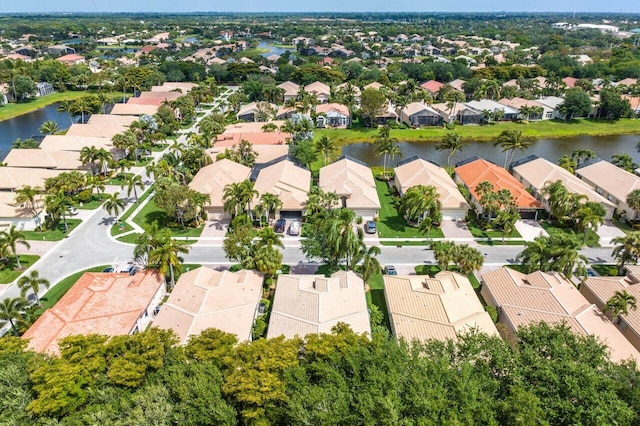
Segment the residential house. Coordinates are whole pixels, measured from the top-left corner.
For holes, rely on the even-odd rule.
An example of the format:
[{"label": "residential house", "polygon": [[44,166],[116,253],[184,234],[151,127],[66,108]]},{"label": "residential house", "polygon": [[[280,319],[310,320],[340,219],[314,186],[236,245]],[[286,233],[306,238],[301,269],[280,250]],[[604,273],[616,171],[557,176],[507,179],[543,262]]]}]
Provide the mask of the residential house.
[{"label": "residential house", "polygon": [[85,63],[85,59],[83,56],[75,54],[69,54],[56,58],[57,61],[69,66],[77,64]]},{"label": "residential house", "polygon": [[239,183],[249,178],[251,171],[249,167],[239,164],[227,159],[222,159],[200,169],[189,184],[190,188],[202,194],[209,196],[209,200],[204,207],[210,219],[216,220],[229,219],[231,215],[224,210],[224,195],[225,187],[233,183]]},{"label": "residential house", "polygon": [[441,126],[444,118],[435,110],[431,106],[427,105],[422,102],[413,102],[407,105],[400,111],[400,120],[404,123],[412,127],[431,126]]},{"label": "residential house", "polygon": [[69,46],[65,45],[52,45],[47,48],[47,52],[49,55],[58,56],[62,56],[76,53],[75,49]]},{"label": "residential house", "polygon": [[279,84],[277,87],[284,90],[283,97],[285,102],[291,99],[296,99],[298,95],[300,89],[299,85],[290,81],[286,81],[286,82]]},{"label": "residential house", "polygon": [[562,79],[562,82],[565,84],[566,88],[572,88],[576,87],[576,83],[578,79],[577,79],[573,77],[566,77]]},{"label": "residential house", "polygon": [[[627,265],[625,268],[626,276],[618,277],[601,276],[589,277],[584,281],[580,287],[580,292],[589,302],[594,304],[611,319],[611,310],[604,311],[604,307],[610,299],[614,296],[616,292],[625,292],[640,300],[640,266],[636,265]],[[616,319],[615,324],[618,329],[635,348],[640,351],[640,311],[629,309],[627,314],[622,314]]]},{"label": "residential house", "polygon": [[[273,145],[259,145],[253,144],[253,150],[256,154],[255,165],[259,166],[287,156],[289,146],[285,144]],[[216,142],[213,147],[206,150],[206,152],[214,162],[217,161],[218,156],[224,153],[228,146],[221,146]]]},{"label": "residential house", "polygon": [[379,113],[374,117],[374,122],[379,125],[385,125],[391,122],[397,122],[399,117],[392,104],[389,102],[386,109]]},{"label": "residential house", "polygon": [[432,104],[432,108],[440,114],[447,123],[452,123],[457,122],[462,125],[481,124],[483,119],[483,115],[482,112],[468,105],[467,103],[457,102],[452,105],[447,103]]},{"label": "residential house", "polygon": [[356,216],[360,216],[365,220],[371,220],[377,216],[380,208],[380,203],[377,192],[375,181],[371,169],[363,163],[349,157],[343,156],[333,163],[322,167],[319,172],[319,182],[318,186],[325,192],[334,193],[340,197],[341,207],[350,209],[355,211]]},{"label": "residential house", "polygon": [[[490,118],[492,121],[496,121],[497,114],[500,114],[500,121],[512,121],[517,120],[519,113],[518,109],[500,103],[493,100],[483,99],[484,100],[466,102],[465,104],[470,107],[481,112],[484,119]],[[485,117],[485,111],[491,113],[492,117]]]},{"label": "residential house", "polygon": [[42,207],[44,202],[41,197],[36,197],[36,212],[30,210],[25,203],[19,203],[15,202],[16,196],[15,192],[0,191],[0,230],[6,230],[13,226],[19,230],[34,230],[43,222],[46,212]]},{"label": "residential house", "polygon": [[297,165],[292,161],[287,158],[284,158],[256,167],[251,175],[251,179],[255,182],[254,188],[259,194],[254,203],[254,206],[259,200],[259,196],[265,193],[272,193],[278,196],[283,205],[276,214],[284,218],[300,219],[305,211],[309,191],[311,187],[311,175],[310,171]]},{"label": "residential house", "polygon": [[44,188],[45,180],[49,178],[58,176],[63,171],[57,170],[34,168],[27,168],[6,166],[4,167],[0,167],[0,191],[14,191],[26,185],[34,187]]},{"label": "residential house", "polygon": [[433,339],[442,341],[457,340],[458,336],[475,330],[491,336],[498,336],[498,332],[490,317],[481,304],[468,278],[458,273],[442,271],[433,278],[426,275],[396,276],[384,275],[384,291],[393,335],[408,342],[415,340],[425,342]]},{"label": "residential house", "polygon": [[308,93],[313,95],[317,97],[318,104],[328,103],[331,94],[331,90],[329,86],[323,83],[319,82],[314,82],[304,87],[304,90]]},{"label": "residential house", "polygon": [[420,86],[421,88],[429,92],[433,96],[435,96],[441,88],[445,86],[445,84],[439,82],[434,80],[429,80],[425,82],[423,82]]},{"label": "residential house", "polygon": [[551,211],[548,199],[543,192],[546,185],[553,182],[561,181],[566,188],[568,192],[584,196],[586,201],[598,203],[602,205],[606,212],[605,219],[612,219],[615,208],[615,204],[596,192],[594,188],[565,169],[545,159],[532,155],[515,162],[510,167],[515,178],[527,188],[529,189],[536,199],[544,204],[547,211]]},{"label": "residential house", "polygon": [[80,278],[57,303],[54,307],[47,309],[21,338],[28,340],[29,349],[39,352],[57,355],[59,351],[59,341],[67,336],[97,334],[110,336],[127,335],[146,330],[165,294],[166,285],[163,277],[153,269],[133,274],[125,273],[84,273]]},{"label": "residential house", "polygon": [[523,107],[533,108],[540,109],[540,112],[532,112],[527,117],[521,117],[528,121],[538,120],[549,119],[553,118],[554,113],[554,109],[548,106],[537,101],[524,99],[517,97],[512,99],[504,98],[498,101],[501,104],[517,109],[519,112],[519,116],[523,115],[521,111]]},{"label": "residential house", "polygon": [[506,325],[509,332],[514,333],[521,327],[541,322],[553,325],[565,324],[576,334],[584,336],[593,336],[609,346],[611,359],[617,362],[631,358],[636,360],[640,359],[638,352],[595,305],[591,304],[569,280],[559,273],[547,273],[539,271],[529,274],[524,274],[509,268],[505,267],[482,274],[481,294],[487,305],[497,308],[500,322]]},{"label": "residential house", "polygon": [[252,340],[251,332],[262,295],[263,276],[255,271],[243,270],[237,272],[217,271],[207,267],[200,267],[189,271],[182,273],[168,299],[162,306],[153,324],[154,327],[174,331],[178,337],[180,344],[186,344],[190,337],[199,335],[205,330],[212,328],[237,336],[239,342]]},{"label": "residential house", "polygon": [[539,97],[537,101],[545,107],[543,119],[560,119],[565,117],[560,113],[559,108],[564,102],[563,98],[555,96]]},{"label": "residential house", "polygon": [[77,152],[69,151],[58,151],[43,149],[14,149],[10,150],[4,160],[5,165],[10,167],[25,168],[33,168],[57,170],[75,170],[84,169]]},{"label": "residential house", "polygon": [[351,114],[348,107],[344,105],[336,103],[329,103],[327,104],[323,104],[316,106],[316,128],[323,128],[328,127],[335,128],[347,128],[351,123]]},{"label": "residential house", "polygon": [[465,82],[465,80],[460,79],[456,79],[448,83],[449,86],[460,92],[464,92],[463,86]]},{"label": "residential house", "polygon": [[464,185],[469,191],[472,197],[472,201],[476,210],[480,214],[484,213],[480,201],[481,197],[476,191],[476,186],[482,182],[487,181],[493,185],[494,191],[505,189],[511,193],[516,203],[516,206],[520,214],[523,219],[537,219],[538,214],[544,207],[541,203],[532,196],[521,183],[504,169],[486,160],[474,157],[456,164],[455,173],[455,181]]},{"label": "residential house", "polygon": [[402,196],[412,187],[418,185],[431,186],[435,187],[439,195],[439,199],[441,204],[441,213],[444,220],[464,220],[470,207],[464,196],[460,192],[457,185],[449,175],[445,169],[431,162],[415,156],[411,158],[401,161],[394,170],[395,174],[394,183],[399,195]]},{"label": "residential house", "polygon": [[147,115],[152,115],[156,114],[160,106],[158,105],[141,104],[129,103],[115,103],[110,113],[112,115],[132,115],[136,116]]},{"label": "residential house", "polygon": [[242,106],[236,116],[238,120],[248,122],[266,122],[272,120],[275,116],[277,109],[275,105],[267,102],[252,102]]},{"label": "residential house", "polygon": [[363,90],[371,89],[378,90],[382,89],[385,86],[378,82],[373,82],[368,84],[363,87]]},{"label": "residential house", "polygon": [[329,333],[339,323],[347,324],[353,331],[359,334],[370,334],[371,330],[363,280],[356,273],[340,271],[327,278],[322,275],[294,275],[280,274],[278,278],[267,334],[267,338],[272,338],[280,336],[290,339],[297,336],[302,337],[310,334]]},{"label": "residential house", "polygon": [[616,206],[616,210],[628,220],[636,220],[640,218],[640,213],[632,208],[626,203],[627,195],[631,192],[640,188],[640,177],[634,174],[628,172],[606,161],[595,159],[597,160],[587,162],[575,171],[576,176],[595,188],[596,192],[601,195]]}]

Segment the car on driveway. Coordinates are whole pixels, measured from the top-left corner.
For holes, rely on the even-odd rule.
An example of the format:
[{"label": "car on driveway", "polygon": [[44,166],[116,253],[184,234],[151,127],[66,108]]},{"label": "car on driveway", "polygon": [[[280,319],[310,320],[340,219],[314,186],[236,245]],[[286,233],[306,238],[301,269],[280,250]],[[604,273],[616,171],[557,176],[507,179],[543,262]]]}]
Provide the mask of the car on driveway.
[{"label": "car on driveway", "polygon": [[104,269],[101,271],[104,273],[113,273],[115,272],[115,268],[113,267],[108,267]]},{"label": "car on driveway", "polygon": [[388,265],[384,267],[383,272],[384,274],[389,275],[397,275],[397,271],[395,267],[392,265]]},{"label": "car on driveway", "polygon": [[289,235],[293,236],[297,236],[300,235],[301,224],[297,221],[293,221],[289,227]]},{"label": "car on driveway", "polygon": [[284,233],[286,226],[286,220],[284,219],[279,219],[275,222],[274,227],[274,231],[277,233]]},{"label": "car on driveway", "polygon": [[377,225],[375,221],[371,220],[365,222],[364,229],[367,234],[376,234],[377,230]]}]

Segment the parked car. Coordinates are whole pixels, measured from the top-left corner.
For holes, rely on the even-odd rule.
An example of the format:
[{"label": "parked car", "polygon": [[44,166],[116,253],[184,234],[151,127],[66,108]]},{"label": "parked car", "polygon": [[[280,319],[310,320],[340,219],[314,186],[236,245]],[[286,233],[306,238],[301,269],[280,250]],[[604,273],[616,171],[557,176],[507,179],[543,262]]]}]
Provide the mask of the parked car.
[{"label": "parked car", "polygon": [[115,272],[115,268],[111,267],[108,267],[104,269],[101,271],[104,273],[113,273]]},{"label": "parked car", "polygon": [[68,212],[69,215],[74,216],[78,214],[78,209],[75,207],[71,207],[71,206],[67,208]]},{"label": "parked car", "polygon": [[284,219],[279,219],[275,222],[274,227],[274,231],[278,233],[282,233],[285,231],[286,225],[286,220]]},{"label": "parked car", "polygon": [[296,221],[293,221],[289,227],[289,235],[296,236],[300,235],[301,226],[300,222]]},{"label": "parked car", "polygon": [[367,220],[364,226],[364,229],[367,234],[376,234],[377,230],[377,225],[375,221],[371,220],[368,221]]},{"label": "parked car", "polygon": [[384,267],[383,272],[384,274],[389,275],[397,275],[397,273],[396,268],[392,265],[388,265]]}]

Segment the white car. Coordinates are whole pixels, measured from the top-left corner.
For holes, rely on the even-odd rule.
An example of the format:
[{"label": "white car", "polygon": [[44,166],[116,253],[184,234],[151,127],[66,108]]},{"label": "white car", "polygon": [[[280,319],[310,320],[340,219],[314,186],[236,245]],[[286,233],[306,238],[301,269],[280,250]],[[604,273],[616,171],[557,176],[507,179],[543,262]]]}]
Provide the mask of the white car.
[{"label": "white car", "polygon": [[295,222],[292,222],[289,228],[289,235],[293,236],[297,236],[300,235],[301,224],[297,221],[293,221]]}]

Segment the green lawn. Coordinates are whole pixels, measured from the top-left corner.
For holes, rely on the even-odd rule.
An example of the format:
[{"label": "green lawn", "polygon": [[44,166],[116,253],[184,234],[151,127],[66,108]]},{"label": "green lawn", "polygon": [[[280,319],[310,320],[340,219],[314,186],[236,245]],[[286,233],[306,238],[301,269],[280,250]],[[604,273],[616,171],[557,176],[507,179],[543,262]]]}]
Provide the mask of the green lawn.
[{"label": "green lawn", "polygon": [[134,174],[132,173],[127,173],[121,174],[119,173],[111,178],[106,180],[102,182],[104,185],[110,185],[121,186],[126,178],[126,177],[131,176]]},{"label": "green lawn", "polygon": [[6,120],[44,107],[51,104],[65,100],[73,100],[88,94],[87,92],[79,91],[66,91],[68,92],[56,93],[36,98],[24,103],[11,103],[0,106],[0,121]]},{"label": "green lawn", "polygon": [[[136,233],[131,233],[117,238],[117,241],[124,243],[131,244],[136,244],[137,240],[137,237],[142,234]],[[121,232],[124,233],[125,231]],[[129,227],[129,225],[126,226]]]},{"label": "green lawn", "polygon": [[0,268],[0,284],[7,284],[12,282],[20,276],[23,272],[37,261],[41,257],[37,255],[19,255],[19,257],[22,269],[17,269],[17,263],[15,257],[11,256],[9,259],[9,263]]},{"label": "green lawn", "polygon": [[91,198],[88,202],[78,203],[78,209],[91,210],[95,209],[101,206],[106,198],[108,197],[108,195],[103,193],[104,194],[94,194],[96,193],[92,194]]},{"label": "green lawn", "polygon": [[65,230],[65,225],[63,220],[60,220],[56,227],[54,229],[42,231],[23,231],[25,235],[27,240],[57,241],[59,241],[66,237],[70,232],[82,222],[80,219],[67,219],[68,231]]},{"label": "green lawn", "polygon": [[153,199],[146,203],[141,210],[133,219],[136,224],[144,228],[146,226],[156,221],[160,226],[167,227],[170,229],[174,237],[191,237],[195,238],[200,236],[205,226],[196,227],[198,228],[188,227],[184,228],[167,226],[169,219],[163,210],[157,207]]},{"label": "green lawn", "polygon": [[146,157],[142,157],[138,160],[135,162],[134,166],[137,167],[143,167],[145,166],[153,160],[153,157],[148,156]]},{"label": "green lawn", "polygon": [[389,315],[384,292],[384,282],[381,274],[375,274],[369,281],[369,292],[366,293],[366,299],[368,304],[375,305],[381,312],[383,316],[383,325],[389,330],[391,331]]},{"label": "green lawn", "polygon": [[[485,230],[481,229],[474,220],[467,221],[467,226],[471,233],[475,238],[483,238],[502,239],[502,230],[492,230],[494,229]],[[520,238],[522,237],[518,231],[514,229],[512,233],[505,235],[506,238]]]},{"label": "green lawn", "polygon": [[152,152],[161,152],[165,150],[169,145],[170,144],[163,143],[159,143],[161,144],[157,144],[152,147]]},{"label": "green lawn", "polygon": [[54,306],[58,301],[78,280],[85,272],[99,272],[112,265],[101,265],[78,272],[67,277],[55,284],[51,288],[41,299],[43,306],[42,311],[43,311]]},{"label": "green lawn", "polygon": [[[584,238],[584,233],[575,231],[569,228],[555,226],[551,224],[547,221],[541,221],[540,224],[547,232],[550,236],[554,234],[560,234],[562,233],[570,235],[575,236],[578,241],[582,242]],[[600,247],[599,240],[599,236],[590,229],[587,230],[586,245],[589,247]]]},{"label": "green lawn", "polygon": [[[378,236],[381,238],[418,238],[424,240],[424,245],[426,245],[426,236],[418,231],[418,229],[407,225],[403,217],[401,217],[394,206],[387,182],[376,180],[376,187],[381,205],[379,212],[379,219],[377,223],[378,229]],[[440,228],[434,228],[430,233],[430,238],[443,238],[444,236]]]},{"label": "green lawn", "polygon": [[618,268],[617,265],[607,264],[591,264],[590,267],[601,276],[619,276]]},{"label": "green lawn", "polygon": [[[135,203],[129,207],[127,211],[123,214],[119,221],[114,224],[111,228],[110,232],[112,236],[116,236],[123,233],[133,230],[133,227],[126,223],[127,218],[128,219],[138,206],[138,204],[143,202],[149,197],[152,192],[151,186],[143,194],[139,195],[139,203]],[[121,227],[120,224],[124,224],[124,227]]]},{"label": "green lawn", "polygon": [[[538,122],[521,123],[515,122],[502,122],[496,125],[480,126],[456,126],[455,130],[464,141],[495,141],[503,130],[509,130],[513,129],[522,130],[523,137],[527,139],[561,138],[585,135],[598,136],[640,133],[640,120],[628,119],[621,119],[615,122],[600,120],[580,119],[566,122],[551,120],[545,120]],[[372,128],[354,128],[350,129],[319,129],[314,132],[317,139],[326,134],[342,145],[363,142],[373,142],[377,136],[378,129]],[[390,136],[401,141],[418,142],[434,142],[442,139],[451,130],[441,127],[419,129],[393,129]]]}]

